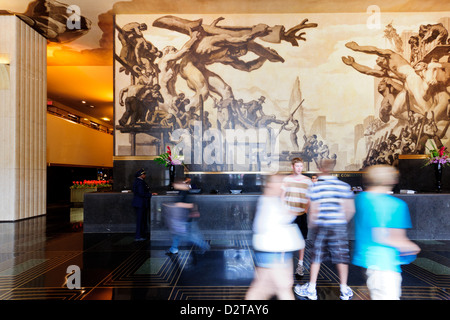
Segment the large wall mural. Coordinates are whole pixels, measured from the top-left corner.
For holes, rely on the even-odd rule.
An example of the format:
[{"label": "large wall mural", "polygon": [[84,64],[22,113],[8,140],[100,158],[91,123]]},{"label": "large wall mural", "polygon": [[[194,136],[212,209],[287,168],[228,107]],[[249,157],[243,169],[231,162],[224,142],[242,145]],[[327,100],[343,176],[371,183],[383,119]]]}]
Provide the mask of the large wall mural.
[{"label": "large wall mural", "polygon": [[309,170],[314,170],[322,158],[336,159],[336,170],[355,171],[375,163],[393,164],[400,154],[424,153],[427,141],[431,139],[438,145],[449,145],[447,131],[449,124],[449,41],[450,13],[383,13],[376,25],[367,14],[188,15],[117,15],[115,19],[115,156],[153,156],[162,153],[168,144],[180,153],[189,169],[207,171],[242,171],[289,170],[289,160],[295,156],[303,157]]}]

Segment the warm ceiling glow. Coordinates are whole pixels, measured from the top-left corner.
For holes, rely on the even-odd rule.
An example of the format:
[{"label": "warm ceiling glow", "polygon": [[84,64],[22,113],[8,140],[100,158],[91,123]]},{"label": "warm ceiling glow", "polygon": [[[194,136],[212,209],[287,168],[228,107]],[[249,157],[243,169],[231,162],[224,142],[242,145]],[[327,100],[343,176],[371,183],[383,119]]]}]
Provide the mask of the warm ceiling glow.
[{"label": "warm ceiling glow", "polygon": [[6,65],[10,64],[10,55],[7,53],[0,53],[0,64],[4,64]]}]

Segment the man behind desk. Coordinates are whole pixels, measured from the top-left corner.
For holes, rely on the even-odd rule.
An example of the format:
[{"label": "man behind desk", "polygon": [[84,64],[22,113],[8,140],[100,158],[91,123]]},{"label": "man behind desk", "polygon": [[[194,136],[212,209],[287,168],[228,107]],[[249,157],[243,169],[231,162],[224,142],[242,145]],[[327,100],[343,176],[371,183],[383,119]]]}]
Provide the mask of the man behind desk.
[{"label": "man behind desk", "polygon": [[145,240],[148,233],[148,228],[147,224],[148,220],[148,212],[150,205],[150,200],[152,195],[148,186],[145,181],[146,173],[144,169],[141,169],[135,173],[135,179],[133,183],[133,189],[134,198],[133,196],[132,206],[134,207],[136,215],[136,230],[135,241],[141,241]]}]

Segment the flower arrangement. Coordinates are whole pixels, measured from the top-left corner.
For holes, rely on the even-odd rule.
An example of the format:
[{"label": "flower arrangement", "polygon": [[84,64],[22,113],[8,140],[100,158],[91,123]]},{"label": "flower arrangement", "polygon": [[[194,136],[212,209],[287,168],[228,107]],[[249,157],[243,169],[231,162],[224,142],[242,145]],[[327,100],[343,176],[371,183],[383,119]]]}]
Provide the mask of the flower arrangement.
[{"label": "flower arrangement", "polygon": [[167,167],[173,165],[183,165],[182,159],[181,159],[180,155],[175,152],[173,154],[171,149],[168,145],[167,148],[167,152],[162,154],[153,160],[155,161],[166,166]]},{"label": "flower arrangement", "polygon": [[430,151],[429,158],[427,161],[426,165],[437,164],[442,164],[443,166],[448,165],[450,164],[450,156],[446,148],[447,147],[442,146],[439,150],[434,144],[432,144],[433,149],[426,148]]},{"label": "flower arrangement", "polygon": [[98,180],[85,180],[81,181],[75,181],[71,182],[74,184],[69,188],[72,189],[77,189],[96,188],[105,188],[112,187],[112,184],[111,186],[110,181]]}]

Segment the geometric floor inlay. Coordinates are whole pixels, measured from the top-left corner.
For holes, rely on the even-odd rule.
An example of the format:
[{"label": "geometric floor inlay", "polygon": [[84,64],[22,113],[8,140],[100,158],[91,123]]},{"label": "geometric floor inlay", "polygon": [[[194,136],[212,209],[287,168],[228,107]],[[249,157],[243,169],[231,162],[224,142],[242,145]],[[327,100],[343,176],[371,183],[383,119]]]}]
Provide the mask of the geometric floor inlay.
[{"label": "geometric floor inlay", "polygon": [[[28,230],[13,238],[13,243],[0,244],[0,300],[192,300],[243,300],[255,275],[254,254],[250,235],[215,231],[204,236],[212,248],[202,253],[192,245],[181,243],[178,254],[169,256],[164,253],[171,245],[170,235],[165,235],[142,241],[134,241],[134,234],[119,233],[101,234],[83,233],[83,229],[38,229],[33,231],[33,223],[40,222],[39,218],[20,222],[21,230]],[[402,300],[450,300],[450,240],[421,241],[414,241],[422,248],[415,261],[402,267]],[[319,300],[339,300],[339,277],[336,266],[327,261],[322,264],[316,281]],[[349,265],[348,283],[354,293],[353,300],[370,300],[370,295],[366,283],[365,273],[357,266]],[[295,279],[294,272],[298,259],[298,252],[294,252],[294,263],[292,273],[294,284],[303,284],[309,281],[312,252],[311,240],[306,240],[304,261],[305,275]],[[79,288],[71,289],[63,283],[70,265],[80,266],[81,279]],[[297,301],[296,306],[301,310],[302,301]],[[3,229],[12,225],[6,224]]]},{"label": "geometric floor inlay", "polygon": [[417,258],[416,260],[412,262],[413,264],[418,266],[436,275],[450,275],[450,267],[445,266],[441,264],[431,260],[427,258]]}]

